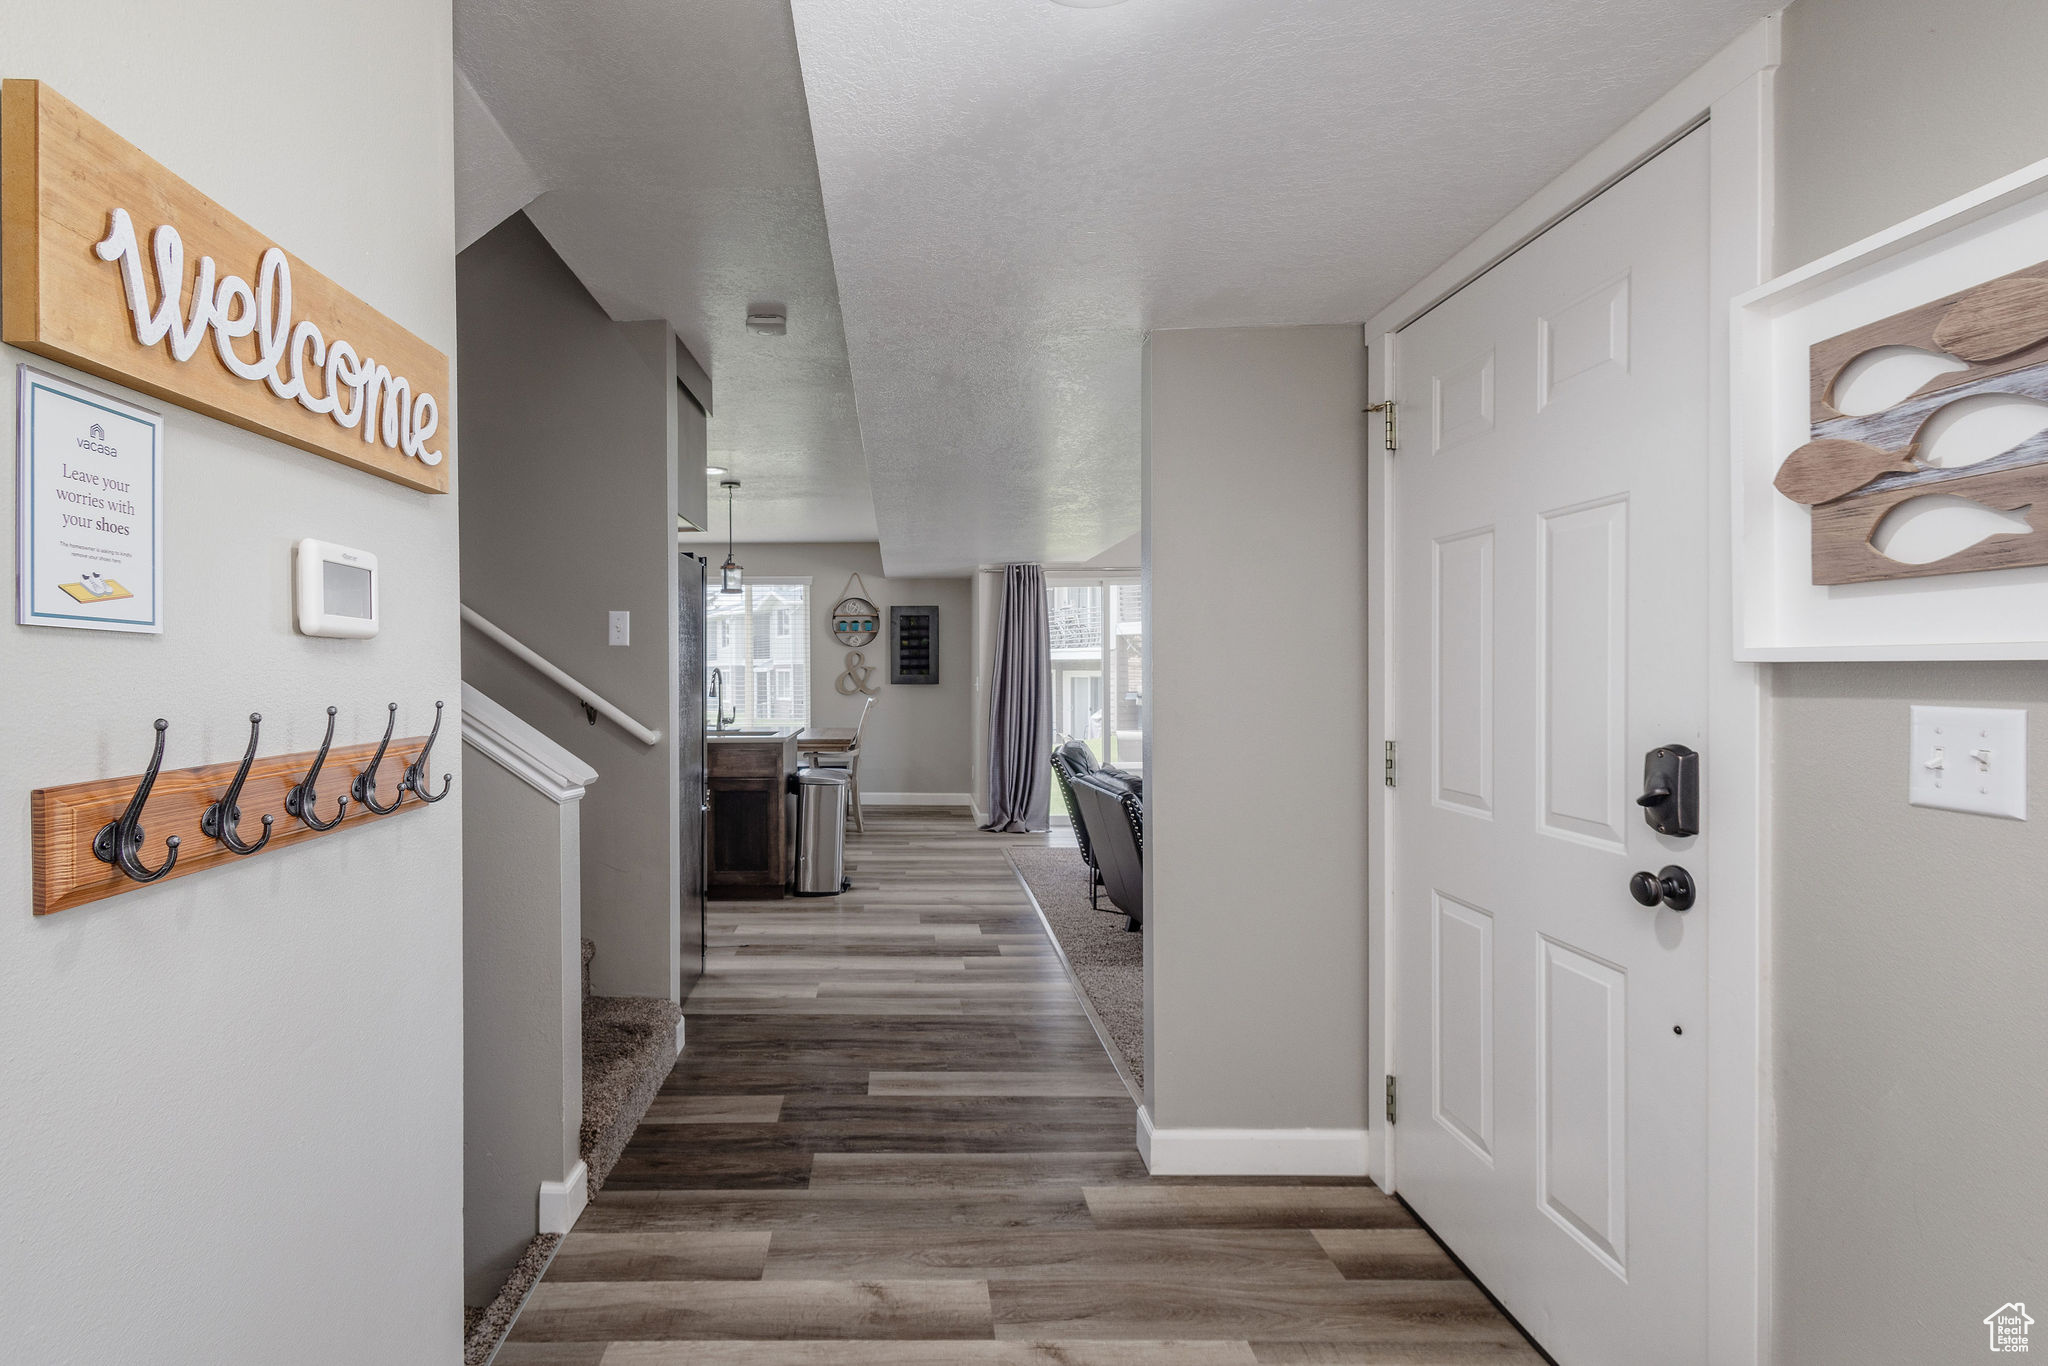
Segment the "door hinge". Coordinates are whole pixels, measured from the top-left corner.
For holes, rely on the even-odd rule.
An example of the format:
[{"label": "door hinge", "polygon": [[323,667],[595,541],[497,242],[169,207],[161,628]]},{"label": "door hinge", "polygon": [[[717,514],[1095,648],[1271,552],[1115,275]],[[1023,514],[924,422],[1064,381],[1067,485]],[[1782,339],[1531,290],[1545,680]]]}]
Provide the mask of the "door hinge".
[{"label": "door hinge", "polygon": [[1395,1125],[1397,1117],[1397,1081],[1395,1075],[1387,1074],[1385,1078],[1385,1120],[1388,1125]]},{"label": "door hinge", "polygon": [[1397,787],[1397,749],[1395,741],[1390,740],[1385,742],[1384,775],[1385,786],[1389,788]]},{"label": "door hinge", "polygon": [[1397,450],[1397,413],[1395,400],[1390,399],[1364,409],[1365,413],[1382,413],[1384,420],[1384,449],[1391,454]]}]

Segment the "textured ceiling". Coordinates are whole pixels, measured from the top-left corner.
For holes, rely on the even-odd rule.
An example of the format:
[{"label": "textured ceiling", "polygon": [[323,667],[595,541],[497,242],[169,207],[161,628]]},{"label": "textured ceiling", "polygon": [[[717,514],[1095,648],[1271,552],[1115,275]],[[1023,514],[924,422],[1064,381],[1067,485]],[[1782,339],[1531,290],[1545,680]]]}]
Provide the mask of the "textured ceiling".
[{"label": "textured ceiling", "polygon": [[[709,425],[711,463],[729,466],[743,484],[737,507],[738,532],[744,540],[873,540],[876,532],[789,9],[781,0],[616,0],[597,6],[547,0],[456,0],[458,64],[543,190],[525,210],[605,309],[618,320],[664,317],[714,377],[715,410]],[[747,308],[764,302],[788,308],[788,336],[767,338],[744,331]]]},{"label": "textured ceiling", "polygon": [[794,19],[884,560],[891,574],[947,572],[1003,559],[1085,561],[1137,529],[1142,336],[1149,329],[1364,320],[1558,173],[1781,0],[1131,0],[1114,8],[1078,9],[1042,0],[793,0]]}]

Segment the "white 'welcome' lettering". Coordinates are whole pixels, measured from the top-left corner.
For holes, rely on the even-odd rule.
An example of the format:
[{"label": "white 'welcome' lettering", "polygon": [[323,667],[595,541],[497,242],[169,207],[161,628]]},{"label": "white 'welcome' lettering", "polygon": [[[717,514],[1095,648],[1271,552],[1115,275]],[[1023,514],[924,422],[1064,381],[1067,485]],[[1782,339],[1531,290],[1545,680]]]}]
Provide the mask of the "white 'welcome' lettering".
[{"label": "white 'welcome' lettering", "polygon": [[[210,330],[220,362],[239,378],[263,381],[280,400],[296,401],[311,413],[328,415],[345,430],[361,426],[365,442],[379,442],[429,466],[439,465],[444,453],[426,447],[439,425],[438,403],[430,392],[414,393],[408,379],[369,357],[361,357],[346,339],[327,340],[312,320],[293,321],[289,261],[280,249],[271,245],[260,258],[256,287],[234,274],[219,277],[212,257],[201,256],[195,275],[189,312],[183,308],[184,248],[176,228],[163,223],[151,235],[158,299],[152,308],[144,278],[141,250],[128,212],[114,208],[108,234],[94,249],[102,260],[119,263],[124,293],[138,342],[149,348],[169,340],[171,357],[182,364],[194,356]],[[257,358],[245,360],[234,343],[254,336]],[[318,395],[308,384],[307,365],[322,378]]]}]

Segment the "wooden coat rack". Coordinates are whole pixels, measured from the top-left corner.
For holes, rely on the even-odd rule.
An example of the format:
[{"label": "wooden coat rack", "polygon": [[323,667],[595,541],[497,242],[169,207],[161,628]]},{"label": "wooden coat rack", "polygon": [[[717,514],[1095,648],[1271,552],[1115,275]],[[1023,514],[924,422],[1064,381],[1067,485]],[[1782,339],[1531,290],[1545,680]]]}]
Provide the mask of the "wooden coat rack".
[{"label": "wooden coat rack", "polygon": [[[433,736],[380,742],[257,758],[252,756],[236,761],[158,771],[138,819],[144,834],[143,856],[159,867],[165,858],[167,837],[179,837],[178,857],[160,881],[182,878],[241,858],[201,823],[207,811],[233,792],[240,833],[252,844],[267,817],[271,819],[262,853],[425,807],[427,801],[406,799],[424,771]],[[121,820],[146,773],[34,790],[32,794],[33,912],[37,917],[112,897],[150,885],[95,855],[94,842],[109,825]],[[287,808],[287,796],[307,775],[323,752],[312,819],[328,827],[320,830]],[[358,778],[374,769],[376,777],[367,794],[384,812],[371,811],[356,795]],[[349,797],[339,819],[334,816],[338,798]]]}]

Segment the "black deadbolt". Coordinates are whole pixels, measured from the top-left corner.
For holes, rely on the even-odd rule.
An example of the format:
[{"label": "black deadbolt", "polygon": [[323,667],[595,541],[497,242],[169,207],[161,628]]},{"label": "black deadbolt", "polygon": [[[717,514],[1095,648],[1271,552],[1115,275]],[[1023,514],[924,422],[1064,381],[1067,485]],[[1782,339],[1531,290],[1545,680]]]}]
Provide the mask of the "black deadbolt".
[{"label": "black deadbolt", "polygon": [[1629,889],[1635,900],[1648,908],[1662,904],[1675,911],[1684,912],[1693,906],[1696,896],[1696,888],[1690,875],[1682,866],[1668,865],[1655,874],[1645,871],[1636,872],[1630,880]]},{"label": "black deadbolt", "polygon": [[1636,801],[1644,811],[1646,823],[1660,834],[1676,837],[1688,837],[1698,834],[1699,804],[1699,755],[1685,745],[1671,744],[1658,747],[1646,754],[1644,770],[1644,793]]}]

